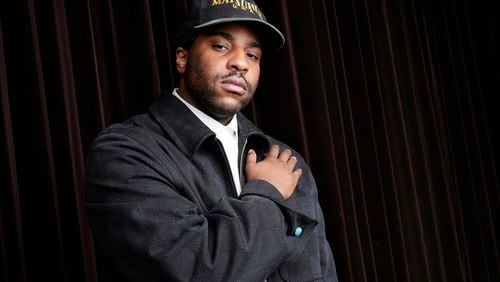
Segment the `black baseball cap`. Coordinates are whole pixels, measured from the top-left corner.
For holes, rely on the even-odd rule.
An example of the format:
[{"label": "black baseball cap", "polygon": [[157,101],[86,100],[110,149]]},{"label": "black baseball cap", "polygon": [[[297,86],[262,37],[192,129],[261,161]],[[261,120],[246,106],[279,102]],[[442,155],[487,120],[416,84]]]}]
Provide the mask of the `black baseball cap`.
[{"label": "black baseball cap", "polygon": [[177,42],[180,46],[184,46],[188,42],[193,41],[198,33],[204,29],[219,24],[234,22],[243,22],[249,24],[257,33],[264,48],[276,50],[282,47],[285,43],[285,39],[283,35],[276,27],[269,23],[264,15],[257,5],[254,0],[192,0],[189,7],[183,22],[178,31],[177,36]]}]

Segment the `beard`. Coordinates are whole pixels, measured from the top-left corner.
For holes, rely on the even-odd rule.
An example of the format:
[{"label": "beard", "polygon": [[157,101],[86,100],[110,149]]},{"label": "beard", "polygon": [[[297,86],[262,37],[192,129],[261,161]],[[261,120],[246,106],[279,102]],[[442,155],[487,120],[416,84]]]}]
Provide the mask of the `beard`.
[{"label": "beard", "polygon": [[[248,82],[242,74],[236,70],[230,71],[225,74],[218,74],[211,76],[202,62],[198,58],[189,57],[187,63],[185,85],[191,96],[203,109],[200,109],[209,115],[217,119],[224,118],[228,118],[233,116],[238,112],[245,108],[251,101],[255,92],[258,82],[254,85]],[[242,100],[237,104],[229,104],[223,101],[223,98],[217,95],[215,87],[216,83],[231,77],[237,77],[244,80],[246,85],[246,89],[249,95]]]}]

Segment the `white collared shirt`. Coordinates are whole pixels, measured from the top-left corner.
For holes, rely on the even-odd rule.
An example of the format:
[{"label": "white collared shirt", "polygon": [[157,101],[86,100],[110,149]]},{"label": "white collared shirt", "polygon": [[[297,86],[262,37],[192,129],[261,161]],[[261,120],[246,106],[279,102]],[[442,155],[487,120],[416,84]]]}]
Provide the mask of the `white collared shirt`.
[{"label": "white collared shirt", "polygon": [[237,195],[241,193],[241,188],[238,165],[238,124],[236,114],[226,126],[222,124],[187,102],[178,94],[178,88],[173,89],[173,95],[175,96],[191,110],[195,116],[207,126],[210,130],[216,134],[216,138],[222,143],[225,154],[229,163],[232,176],[236,189]]}]

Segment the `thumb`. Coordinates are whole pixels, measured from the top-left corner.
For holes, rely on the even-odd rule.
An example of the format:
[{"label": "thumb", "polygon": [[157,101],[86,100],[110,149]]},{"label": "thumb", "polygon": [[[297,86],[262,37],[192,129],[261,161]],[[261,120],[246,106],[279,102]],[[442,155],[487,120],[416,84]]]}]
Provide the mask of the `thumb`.
[{"label": "thumb", "polygon": [[254,150],[250,149],[247,154],[246,163],[247,167],[248,165],[252,165],[256,163],[257,159],[257,158],[256,154]]}]

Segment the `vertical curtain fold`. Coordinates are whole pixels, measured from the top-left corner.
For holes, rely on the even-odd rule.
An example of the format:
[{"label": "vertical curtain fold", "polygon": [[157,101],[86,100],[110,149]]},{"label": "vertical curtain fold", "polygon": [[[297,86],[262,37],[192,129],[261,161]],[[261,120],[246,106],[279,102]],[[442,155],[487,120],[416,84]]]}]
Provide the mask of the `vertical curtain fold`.
[{"label": "vertical curtain fold", "polygon": [[[335,44],[332,48],[334,56],[333,64],[335,68],[334,73],[337,78],[335,95],[328,95],[330,118],[333,135],[332,142],[336,151],[335,157],[338,167],[340,179],[340,193],[342,197],[343,207],[342,212],[349,222],[353,223],[351,227],[347,227],[352,264],[361,266],[358,270],[352,273],[354,281],[366,281],[369,277],[373,277],[374,271],[372,245],[370,233],[367,229],[366,220],[364,194],[356,141],[356,130],[352,114],[351,99],[359,99],[356,89],[362,84],[351,84],[348,77],[348,73],[353,65],[361,66],[360,61],[352,65],[346,63],[346,57],[356,58],[352,55],[357,49],[356,43],[357,27],[354,18],[354,4],[347,1],[335,1],[335,7],[332,11],[331,18],[334,24],[332,37]],[[345,12],[338,15],[336,7],[340,7]],[[346,37],[347,32],[352,35]],[[328,23],[328,17],[324,20]],[[334,110],[336,106],[338,113]],[[329,83],[325,78],[325,83]],[[324,66],[327,68],[332,66]]]},{"label": "vertical curtain fold", "polygon": [[[4,25],[8,39],[4,39],[5,45],[7,72],[12,117],[11,117],[13,132],[12,137],[15,147],[17,177],[19,190],[20,212],[20,218],[22,225],[23,237],[17,239],[23,246],[26,269],[25,274],[13,274],[19,276],[26,276],[28,280],[33,273],[39,273],[39,277],[43,278],[56,277],[63,277],[65,272],[61,246],[62,242],[60,217],[58,213],[59,207],[57,200],[56,178],[46,99],[45,86],[43,78],[42,56],[39,43],[39,35],[37,29],[37,19],[33,2],[15,4],[9,16],[13,17],[11,22],[7,21],[8,25]],[[42,261],[41,257],[48,258]]]},{"label": "vertical curtain fold", "polygon": [[[84,160],[81,140],[82,140],[74,77],[75,75],[72,62],[67,17],[64,1],[53,1],[52,8],[54,23],[53,29],[56,35],[54,46],[57,53],[54,57],[59,58],[56,66],[60,84],[56,86],[62,98],[60,116],[58,120],[62,121],[56,137],[60,138],[64,134],[63,144],[58,144],[59,151],[55,154],[60,158],[60,166],[58,179],[60,183],[59,187],[73,187],[73,189],[59,189],[58,194],[60,198],[62,209],[59,213],[68,221],[65,225],[69,226],[73,222],[77,222],[78,230],[64,230],[64,232],[74,232],[71,236],[74,241],[64,240],[64,261],[68,264],[65,268],[70,270],[67,274],[67,280],[75,280],[70,277],[76,273],[85,273],[85,281],[92,281],[95,274],[95,268],[93,260],[94,254],[85,214],[84,199]],[[64,162],[68,159],[73,160],[69,165]],[[82,267],[83,271],[77,271]]]},{"label": "vertical curtain fold", "polygon": [[2,256],[0,270],[2,274],[2,279],[6,281],[11,280],[26,281],[26,270],[24,250],[24,246],[22,243],[23,233],[21,219],[21,211],[19,195],[19,187],[17,179],[18,174],[16,168],[16,159],[13,136],[12,121],[8,88],[8,82],[5,61],[4,41],[3,39],[2,24],[0,20],[0,103],[2,127],[1,128],[2,138],[0,143],[2,148],[1,158],[3,161],[1,165],[0,178],[1,180],[0,185],[5,188],[0,191],[0,244]]}]

